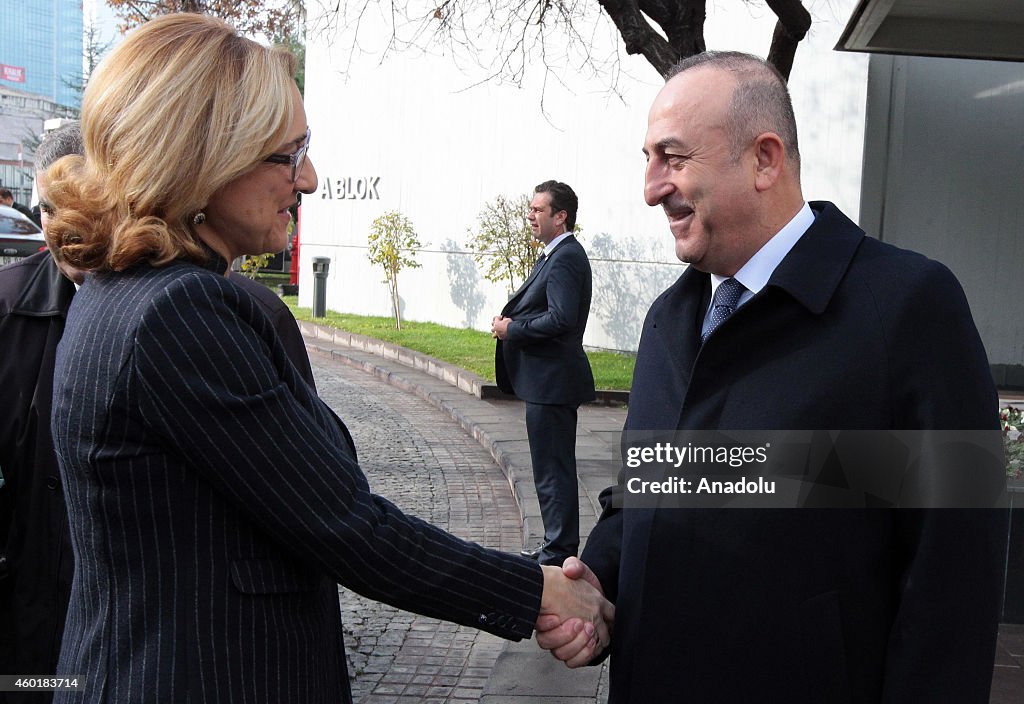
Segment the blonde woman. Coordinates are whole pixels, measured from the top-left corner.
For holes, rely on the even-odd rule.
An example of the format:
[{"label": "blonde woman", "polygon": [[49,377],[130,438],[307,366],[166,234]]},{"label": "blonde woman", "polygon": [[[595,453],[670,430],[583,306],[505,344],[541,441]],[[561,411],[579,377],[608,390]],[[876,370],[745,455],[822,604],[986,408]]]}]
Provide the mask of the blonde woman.
[{"label": "blonde woman", "polygon": [[81,690],[60,692],[55,701],[156,701],[349,702],[336,583],[405,609],[473,626],[513,639],[528,637],[538,619],[575,621],[586,660],[607,644],[612,608],[588,583],[566,580],[560,571],[459,540],[371,495],[340,422],[299,376],[258,303],[224,276],[230,261],[241,255],[284,249],[289,212],[299,192],[314,192],[318,178],[307,153],[311,136],[289,55],[242,38],[222,21],[197,15],[172,15],[148,22],[112,52],[93,77],[83,99],[82,124],[86,156],[65,158],[50,169],[51,238],[63,260],[91,273],[75,299],[56,363],[53,432],[66,490],[77,567],[58,674],[82,675]]}]

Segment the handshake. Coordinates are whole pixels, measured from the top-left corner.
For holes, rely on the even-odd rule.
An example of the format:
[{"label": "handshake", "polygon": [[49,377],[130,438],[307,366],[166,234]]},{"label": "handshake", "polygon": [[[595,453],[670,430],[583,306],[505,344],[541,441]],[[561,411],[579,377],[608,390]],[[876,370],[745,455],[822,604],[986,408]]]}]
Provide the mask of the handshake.
[{"label": "handshake", "polygon": [[584,666],[610,645],[615,608],[605,597],[600,582],[589,567],[575,557],[569,557],[562,567],[542,566],[544,581],[540,612],[536,624],[537,643],[571,668]]}]

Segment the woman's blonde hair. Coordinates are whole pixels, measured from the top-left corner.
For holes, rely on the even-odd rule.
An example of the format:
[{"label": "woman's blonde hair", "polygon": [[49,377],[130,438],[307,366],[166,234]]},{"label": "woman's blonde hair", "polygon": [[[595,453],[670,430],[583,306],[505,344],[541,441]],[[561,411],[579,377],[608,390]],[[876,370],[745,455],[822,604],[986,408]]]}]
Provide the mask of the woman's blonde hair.
[{"label": "woman's blonde hair", "polygon": [[56,256],[75,267],[92,271],[120,271],[143,261],[159,267],[181,257],[199,262],[206,258],[190,222],[218,189],[250,170],[282,143],[291,123],[294,57],[284,50],[268,48],[238,35],[234,28],[219,19],[197,14],[173,14],[154,19],[136,30],[101,63],[84,92],[81,117],[85,157],[67,156],[48,169],[49,195],[56,211],[47,228]]}]

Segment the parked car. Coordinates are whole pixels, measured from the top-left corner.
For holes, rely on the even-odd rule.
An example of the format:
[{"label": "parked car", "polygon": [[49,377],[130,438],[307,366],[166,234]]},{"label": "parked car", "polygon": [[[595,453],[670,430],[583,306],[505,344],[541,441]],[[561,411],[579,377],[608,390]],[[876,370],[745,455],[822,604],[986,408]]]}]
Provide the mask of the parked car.
[{"label": "parked car", "polygon": [[46,248],[45,242],[41,229],[31,220],[15,209],[5,206],[0,206],[0,266],[8,264],[33,254]]}]

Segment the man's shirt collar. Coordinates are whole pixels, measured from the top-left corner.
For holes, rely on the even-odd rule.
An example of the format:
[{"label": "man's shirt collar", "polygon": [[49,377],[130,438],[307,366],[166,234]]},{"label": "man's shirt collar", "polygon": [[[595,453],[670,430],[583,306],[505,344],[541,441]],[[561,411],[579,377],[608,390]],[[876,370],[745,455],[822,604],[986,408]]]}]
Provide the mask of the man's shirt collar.
[{"label": "man's shirt collar", "polygon": [[[798,241],[814,222],[814,214],[806,201],[796,215],[777,233],[764,244],[736,273],[733,277],[747,289],[741,296],[737,307],[741,306],[764,288],[774,271]],[[729,277],[712,274],[712,298],[720,283]]]},{"label": "man's shirt collar", "polygon": [[561,242],[572,235],[572,232],[566,232],[557,236],[549,243],[544,248],[544,254],[547,258]]}]

